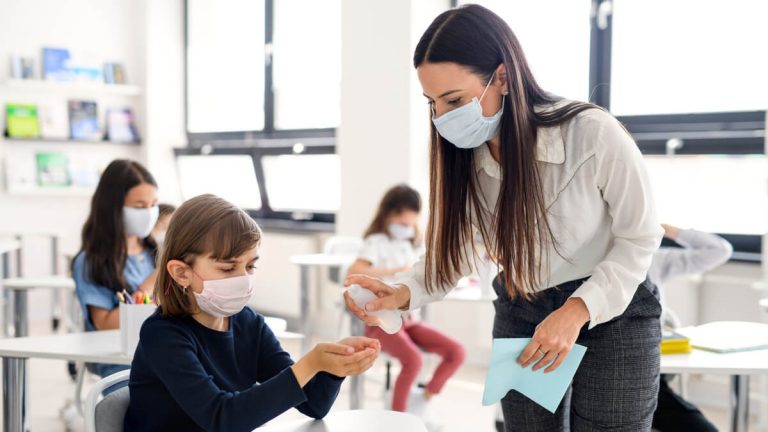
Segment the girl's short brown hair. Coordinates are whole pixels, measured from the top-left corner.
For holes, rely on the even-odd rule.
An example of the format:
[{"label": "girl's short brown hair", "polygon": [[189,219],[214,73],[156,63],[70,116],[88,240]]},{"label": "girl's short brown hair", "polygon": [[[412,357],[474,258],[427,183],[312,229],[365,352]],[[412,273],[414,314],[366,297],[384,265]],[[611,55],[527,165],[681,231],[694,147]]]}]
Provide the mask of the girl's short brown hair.
[{"label": "girl's short brown hair", "polygon": [[179,316],[195,314],[199,311],[193,294],[173,280],[166,267],[169,260],[180,260],[191,266],[196,258],[210,254],[211,258],[218,260],[232,259],[259,245],[262,235],[261,230],[254,220],[240,208],[217,196],[206,194],[191,199],[182,204],[174,213],[167,231],[164,245],[157,264],[158,274],[154,289],[154,296],[164,316]]}]

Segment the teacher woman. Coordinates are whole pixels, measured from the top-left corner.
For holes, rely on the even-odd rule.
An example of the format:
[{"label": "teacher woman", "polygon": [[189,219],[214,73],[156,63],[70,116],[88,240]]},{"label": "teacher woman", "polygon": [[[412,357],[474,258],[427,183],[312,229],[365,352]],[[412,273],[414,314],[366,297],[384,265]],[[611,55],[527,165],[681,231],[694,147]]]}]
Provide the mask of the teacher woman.
[{"label": "teacher woman", "polygon": [[[626,129],[606,111],[587,103],[567,101],[543,90],[534,79],[515,35],[501,18],[481,6],[469,5],[442,13],[431,24],[416,46],[413,61],[432,115],[430,154],[430,211],[425,255],[410,273],[401,274],[393,285],[361,275],[350,275],[345,284],[360,284],[380,297],[365,306],[368,311],[383,309],[414,309],[443,298],[461,277],[471,273],[481,246],[497,261],[500,272],[493,285],[496,292],[493,338],[532,337],[518,360],[522,366],[553,371],[562,363],[576,342],[588,348],[567,395],[554,415],[512,390],[502,400],[506,431],[650,431],[659,381],[660,305],[655,296],[656,288],[646,280],[646,273],[663,233],[656,216],[651,191],[641,155]],[[368,325],[378,323],[346,295],[347,307]],[[563,74],[571,66],[562,64]]]}]

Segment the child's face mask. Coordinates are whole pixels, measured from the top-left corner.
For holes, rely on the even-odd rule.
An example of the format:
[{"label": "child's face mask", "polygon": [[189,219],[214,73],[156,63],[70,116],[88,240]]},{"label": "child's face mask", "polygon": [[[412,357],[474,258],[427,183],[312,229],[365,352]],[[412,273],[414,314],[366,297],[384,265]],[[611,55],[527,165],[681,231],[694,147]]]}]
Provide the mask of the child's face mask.
[{"label": "child's face mask", "polygon": [[255,275],[248,275],[212,280],[204,280],[193,271],[198,278],[203,281],[203,289],[201,293],[193,293],[201,310],[215,317],[227,317],[235,314],[239,312],[247,305],[251,298],[255,284]]},{"label": "child's face mask", "polygon": [[143,208],[123,207],[123,222],[126,235],[132,236],[136,236],[141,239],[148,237],[156,223],[159,215],[159,209],[157,205],[149,208]]},{"label": "child's face mask", "polygon": [[391,237],[397,240],[407,240],[412,239],[415,235],[415,231],[414,227],[402,224],[393,223],[388,226],[388,231]]}]

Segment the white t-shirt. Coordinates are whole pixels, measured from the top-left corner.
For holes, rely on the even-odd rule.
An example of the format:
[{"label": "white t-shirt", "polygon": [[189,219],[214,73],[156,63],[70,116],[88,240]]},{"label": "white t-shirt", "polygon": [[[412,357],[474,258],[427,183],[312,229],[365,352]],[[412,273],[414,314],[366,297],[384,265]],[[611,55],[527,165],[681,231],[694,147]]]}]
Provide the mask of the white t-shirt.
[{"label": "white t-shirt", "polygon": [[[406,266],[411,266],[417,263],[420,257],[424,252],[423,246],[414,246],[410,240],[398,240],[382,233],[373,234],[365,238],[363,246],[359,254],[359,258],[369,262],[376,268],[385,268],[389,269],[400,268]],[[392,277],[384,277],[383,280],[390,282],[395,279]]]}]

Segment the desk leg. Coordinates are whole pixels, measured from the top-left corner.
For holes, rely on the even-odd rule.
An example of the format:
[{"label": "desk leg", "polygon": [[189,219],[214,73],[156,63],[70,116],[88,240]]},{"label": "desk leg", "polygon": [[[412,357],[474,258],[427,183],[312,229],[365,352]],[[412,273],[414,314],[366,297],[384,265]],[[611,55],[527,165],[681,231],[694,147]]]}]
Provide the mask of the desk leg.
[{"label": "desk leg", "polygon": [[13,309],[14,337],[24,337],[28,336],[28,308],[27,301],[28,295],[27,290],[22,289],[20,290],[15,290],[13,294]]},{"label": "desk leg", "polygon": [[733,432],[747,432],[748,424],[749,385],[749,375],[733,375],[731,378],[731,395],[730,399],[731,405],[731,426],[730,430]]},{"label": "desk leg", "polygon": [[[2,293],[3,307],[2,331],[4,336],[8,337],[12,336],[10,330],[12,310],[11,302],[12,298],[11,292],[3,287]],[[10,267],[9,253],[2,253],[2,278],[7,280],[10,276]]]},{"label": "desk leg", "polygon": [[309,289],[310,267],[306,265],[300,265],[300,293],[301,333],[305,336],[302,340],[301,347],[302,355],[307,353],[311,348],[310,325]]},{"label": "desk leg", "polygon": [[[62,315],[62,304],[61,291],[55,288],[51,290],[52,296],[52,329],[56,332],[60,326]],[[59,254],[58,249],[58,237],[54,235],[51,238],[51,275],[59,275],[59,263],[58,258]]]},{"label": "desk leg", "polygon": [[3,420],[3,430],[7,432],[24,432],[25,426],[25,392],[26,362],[26,358],[2,358],[3,378],[3,409],[4,413]]},{"label": "desk leg", "polygon": [[[363,374],[350,377],[350,409],[355,410],[363,408],[364,386],[364,378]],[[362,336],[364,333],[364,324],[355,316],[350,313],[350,334],[353,336]]]}]

